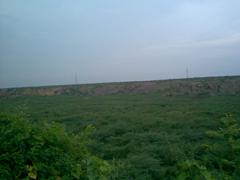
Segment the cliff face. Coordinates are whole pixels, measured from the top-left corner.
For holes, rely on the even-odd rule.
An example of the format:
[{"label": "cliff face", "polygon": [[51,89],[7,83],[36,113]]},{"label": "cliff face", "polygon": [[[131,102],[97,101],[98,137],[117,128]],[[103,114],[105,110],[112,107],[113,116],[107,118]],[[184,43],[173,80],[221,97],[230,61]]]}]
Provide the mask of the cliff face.
[{"label": "cliff face", "polygon": [[211,95],[230,94],[240,94],[240,76],[230,76],[228,77],[221,77],[201,78],[185,79],[171,80],[167,80],[135,82],[113,83],[96,84],[76,85],[55,86],[43,87],[12,88],[6,89],[0,89],[0,96],[22,96],[26,95],[37,96],[47,96],[67,94],[78,95],[98,95],[121,94],[131,94],[154,93],[159,93],[164,96],[181,95],[200,95],[207,94]]}]

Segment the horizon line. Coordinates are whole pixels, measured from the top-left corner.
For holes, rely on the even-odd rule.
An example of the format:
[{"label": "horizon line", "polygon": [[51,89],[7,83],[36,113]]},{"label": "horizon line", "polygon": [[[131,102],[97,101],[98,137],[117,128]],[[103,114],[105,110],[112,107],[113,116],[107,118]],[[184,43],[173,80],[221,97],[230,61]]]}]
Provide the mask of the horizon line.
[{"label": "horizon line", "polygon": [[42,88],[53,87],[70,86],[78,86],[89,85],[106,84],[114,84],[125,83],[144,82],[161,81],[178,80],[188,80],[210,78],[221,78],[232,77],[232,78],[236,77],[240,77],[240,74],[237,75],[223,75],[203,76],[199,76],[184,78],[175,78],[157,79],[139,80],[120,81],[110,81],[91,83],[92,82],[88,83],[69,84],[57,84],[53,85],[53,84],[34,86],[24,86],[12,87],[0,88],[0,90],[11,89],[15,89],[32,88]]}]

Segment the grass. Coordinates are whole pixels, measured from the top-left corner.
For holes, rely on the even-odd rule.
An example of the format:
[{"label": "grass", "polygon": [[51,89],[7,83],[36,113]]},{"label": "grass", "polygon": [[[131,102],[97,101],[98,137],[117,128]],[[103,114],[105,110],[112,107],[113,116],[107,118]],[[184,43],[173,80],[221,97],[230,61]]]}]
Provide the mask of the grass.
[{"label": "grass", "polygon": [[91,146],[92,151],[107,160],[116,162],[120,169],[116,178],[123,179],[157,179],[160,177],[166,177],[170,174],[176,172],[176,163],[192,156],[194,151],[200,144],[210,141],[205,134],[206,130],[217,129],[219,125],[219,119],[227,114],[232,114],[240,123],[240,95],[231,96],[227,95],[215,96],[209,96],[205,95],[199,96],[179,96],[165,97],[155,93],[149,94],[127,95],[85,96],[72,96],[68,95],[50,96],[31,96],[5,97],[0,99],[0,112],[18,113],[22,110],[30,120],[35,121],[44,120],[60,122],[65,124],[68,131],[73,132],[79,131],[89,124],[93,124],[97,129],[93,137],[95,141]]}]

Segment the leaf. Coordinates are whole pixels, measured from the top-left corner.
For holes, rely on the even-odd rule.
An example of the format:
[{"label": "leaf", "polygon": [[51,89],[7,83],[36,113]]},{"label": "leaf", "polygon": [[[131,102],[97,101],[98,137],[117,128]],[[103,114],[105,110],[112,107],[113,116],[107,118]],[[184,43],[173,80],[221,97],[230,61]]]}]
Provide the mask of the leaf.
[{"label": "leaf", "polygon": [[32,179],[37,179],[37,173],[33,171],[30,171],[28,174],[28,176]]},{"label": "leaf", "polygon": [[210,172],[206,171],[204,171],[203,170],[202,175],[206,180],[214,180]]},{"label": "leaf", "polygon": [[187,173],[185,172],[181,172],[177,178],[177,180],[186,180],[188,177]]}]

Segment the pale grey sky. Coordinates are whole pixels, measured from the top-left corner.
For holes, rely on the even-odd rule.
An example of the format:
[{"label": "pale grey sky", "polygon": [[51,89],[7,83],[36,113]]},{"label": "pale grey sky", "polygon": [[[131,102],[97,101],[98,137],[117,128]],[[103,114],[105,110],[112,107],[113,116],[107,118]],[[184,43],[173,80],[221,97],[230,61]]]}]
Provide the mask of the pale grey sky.
[{"label": "pale grey sky", "polygon": [[39,1],[25,0],[0,0],[0,88],[9,87],[68,84],[74,83],[74,77],[77,72],[79,83],[87,83],[121,81],[145,80],[173,78],[184,78],[187,66],[192,77],[201,76],[240,75],[240,0],[234,0],[118,0],[93,0],[89,1],[83,0],[43,0]]}]

